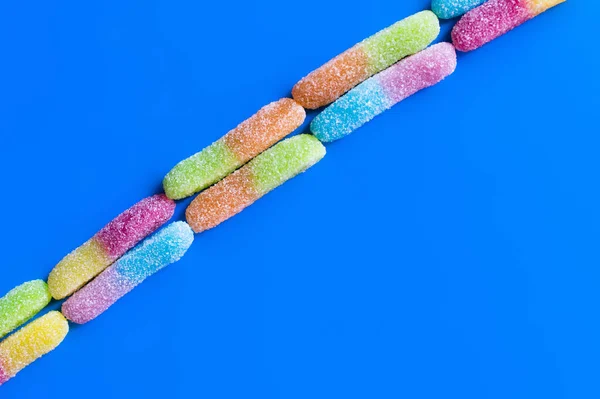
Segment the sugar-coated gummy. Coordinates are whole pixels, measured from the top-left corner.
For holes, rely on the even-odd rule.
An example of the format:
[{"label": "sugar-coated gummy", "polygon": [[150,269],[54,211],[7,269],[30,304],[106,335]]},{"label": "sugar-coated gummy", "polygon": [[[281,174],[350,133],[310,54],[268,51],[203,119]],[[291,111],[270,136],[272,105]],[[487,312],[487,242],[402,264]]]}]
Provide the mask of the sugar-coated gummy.
[{"label": "sugar-coated gummy", "polygon": [[63,340],[66,336],[69,330],[68,322],[59,311],[51,311],[28,324],[8,337],[0,343],[0,385],[16,375],[20,371],[40,357],[55,349]]},{"label": "sugar-coated gummy", "polygon": [[243,122],[220,139],[200,152],[178,163],[164,178],[163,185],[166,195],[173,199],[182,199],[202,190],[220,180],[251,159],[268,148],[303,124],[306,114],[303,108],[292,99],[285,98],[269,104],[262,108],[254,115]]},{"label": "sugar-coated gummy", "polygon": [[283,141],[277,145],[277,147],[252,161],[249,167],[252,173],[254,186],[258,197],[262,196],[315,164],[325,156],[326,151],[324,146],[312,136],[307,134],[303,134]]},{"label": "sugar-coated gummy", "polygon": [[42,280],[34,280],[22,284],[9,291],[4,297],[0,298],[0,338],[1,338],[28,320],[40,311],[50,302],[52,297],[49,292],[47,284]]},{"label": "sugar-coated gummy", "polygon": [[488,0],[432,0],[432,10],[439,18],[444,19],[449,19],[461,16],[468,11],[482,4]]},{"label": "sugar-coated gummy", "polygon": [[212,228],[238,213],[264,195],[281,184],[307,169],[324,157],[326,148],[314,137],[306,134],[301,134],[283,141],[261,154],[240,169],[198,195],[189,206],[186,211],[186,219],[196,233]]},{"label": "sugar-coated gummy", "polygon": [[117,259],[138,243],[165,223],[173,216],[176,205],[174,201],[168,198],[163,194],[159,194],[144,199],[125,211],[97,233],[96,238],[101,245],[106,249],[108,254],[111,259]]},{"label": "sugar-coated gummy", "polygon": [[371,76],[383,70],[406,56],[416,53],[425,48],[438,36],[440,29],[438,18],[430,11],[422,11],[398,22],[368,38],[331,60],[312,72],[297,83],[292,90],[292,94],[295,100],[307,109],[315,109],[329,104],[357,85]]},{"label": "sugar-coated gummy", "polygon": [[61,299],[70,295],[93,278],[148,235],[152,233],[170,219],[174,213],[176,203],[163,194],[159,194],[143,199],[119,215],[101,230],[92,238],[61,260],[50,273],[48,280],[48,284],[51,295],[56,299]]},{"label": "sugar-coated gummy", "polygon": [[453,46],[449,43],[439,43],[401,61],[364,82],[333,103],[313,119],[310,126],[311,132],[320,140],[324,142],[331,142],[344,137],[389,108],[418,91],[436,84],[452,73],[456,67],[456,53]]},{"label": "sugar-coated gummy", "polygon": [[451,34],[453,43],[458,51],[469,51],[474,50],[504,34],[525,22],[540,14],[548,9],[567,0],[490,0],[480,6],[466,13],[457,23],[454,27]]},{"label": "sugar-coated gummy", "polygon": [[214,183],[214,181],[227,175],[235,166],[238,162],[233,154],[222,140],[219,140],[205,148],[200,152],[178,163],[165,177],[163,181],[163,187],[167,196],[173,199],[182,199]]},{"label": "sugar-coated gummy", "polygon": [[123,296],[129,292],[148,277],[166,266],[179,260],[192,244],[194,237],[193,233],[187,223],[179,221],[166,226],[154,235],[129,252],[63,303],[62,312],[70,320],[79,324],[85,323],[97,317]]}]

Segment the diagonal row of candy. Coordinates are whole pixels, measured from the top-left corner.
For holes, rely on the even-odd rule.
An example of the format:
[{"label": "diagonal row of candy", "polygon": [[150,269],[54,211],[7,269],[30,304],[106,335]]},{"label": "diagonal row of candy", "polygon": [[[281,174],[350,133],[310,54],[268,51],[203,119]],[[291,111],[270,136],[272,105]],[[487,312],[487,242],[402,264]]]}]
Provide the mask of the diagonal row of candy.
[{"label": "diagonal row of candy", "polygon": [[[419,91],[437,84],[453,73],[457,65],[457,50],[470,52],[565,0],[433,0],[432,11],[420,12],[398,22],[357,44],[301,79],[292,89],[293,99],[284,98],[267,105],[211,145],[177,164],[163,179],[164,193],[145,198],[115,218],[89,240],[63,258],[50,272],[47,282],[40,280],[27,282],[13,289],[0,299],[0,339],[33,318],[53,300],[65,299],[60,312],[51,311],[0,341],[0,386],[22,369],[60,344],[69,331],[68,320],[82,325],[97,317],[148,277],[183,257],[194,241],[194,234],[213,228],[235,215],[275,188],[319,162],[327,153],[322,143],[341,139],[389,108]],[[439,19],[461,17],[452,30],[452,43],[433,44],[440,32]],[[186,221],[176,221],[158,230],[173,217],[177,200],[199,193],[186,209]],[[306,117],[305,109],[314,109],[328,106],[311,121],[309,133],[283,139],[302,125]]]}]

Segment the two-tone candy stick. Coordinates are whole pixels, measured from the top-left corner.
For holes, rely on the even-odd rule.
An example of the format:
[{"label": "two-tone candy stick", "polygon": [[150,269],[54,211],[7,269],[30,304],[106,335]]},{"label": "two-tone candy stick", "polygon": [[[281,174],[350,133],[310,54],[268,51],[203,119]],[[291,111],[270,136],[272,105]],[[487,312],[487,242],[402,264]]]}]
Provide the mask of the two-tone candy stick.
[{"label": "two-tone candy stick", "polygon": [[49,291],[55,299],[61,299],[67,297],[84,285],[148,235],[152,233],[170,219],[174,213],[176,203],[163,194],[159,194],[142,200],[115,218],[92,238],[61,260],[50,273],[48,280]]},{"label": "two-tone candy stick", "polygon": [[456,53],[453,46],[448,43],[439,43],[401,61],[364,82],[339,99],[314,118],[310,126],[311,132],[320,140],[324,142],[331,142],[344,137],[389,108],[418,91],[436,84],[452,73],[456,67]]},{"label": "two-tone candy stick", "polygon": [[504,34],[516,27],[566,0],[489,0],[489,1],[465,14],[457,23],[452,30],[452,40],[457,50],[462,51],[469,51],[474,50]]},{"label": "two-tone candy stick", "polygon": [[278,101],[268,104],[217,141],[196,154],[180,162],[164,178],[163,185],[166,195],[173,199],[182,199],[202,190],[220,180],[292,132],[304,122],[306,114],[303,108],[292,99],[285,98]]},{"label": "two-tone candy stick", "polygon": [[308,109],[315,109],[329,104],[360,83],[405,57],[426,48],[439,34],[440,28],[438,18],[430,11],[422,11],[398,22],[368,38],[339,55],[312,72],[301,80],[293,87],[292,94],[294,99],[304,107]]}]

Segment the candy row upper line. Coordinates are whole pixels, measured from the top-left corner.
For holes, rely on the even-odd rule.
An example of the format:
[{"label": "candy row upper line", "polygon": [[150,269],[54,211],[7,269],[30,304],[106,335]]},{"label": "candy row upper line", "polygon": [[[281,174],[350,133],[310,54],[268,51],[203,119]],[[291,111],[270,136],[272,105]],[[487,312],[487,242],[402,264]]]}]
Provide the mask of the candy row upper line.
[{"label": "candy row upper line", "polygon": [[[293,99],[285,98],[269,104],[208,147],[177,164],[163,179],[164,193],[145,198],[115,218],[89,240],[63,258],[51,271],[47,282],[36,280],[22,284],[0,299],[0,338],[22,325],[55,299],[69,298],[62,305],[62,312],[51,312],[29,324],[0,343],[0,385],[36,359],[56,347],[68,333],[68,324],[63,316],[75,323],[82,324],[94,319],[152,274],[179,260],[191,246],[195,234],[210,229],[240,212],[265,194],[317,163],[325,154],[325,147],[320,143],[334,141],[344,137],[389,108],[420,90],[435,85],[454,72],[457,64],[456,49],[463,51],[474,50],[564,0],[433,0],[432,11],[423,11],[402,20],[368,38],[334,58],[299,81],[292,90]],[[464,14],[452,31],[452,43],[431,44],[440,34],[439,18],[452,18]],[[147,238],[173,217],[177,200],[199,193],[186,210],[186,222],[174,222]],[[304,123],[307,110],[329,105],[310,124],[311,135],[303,134],[283,139]]]}]

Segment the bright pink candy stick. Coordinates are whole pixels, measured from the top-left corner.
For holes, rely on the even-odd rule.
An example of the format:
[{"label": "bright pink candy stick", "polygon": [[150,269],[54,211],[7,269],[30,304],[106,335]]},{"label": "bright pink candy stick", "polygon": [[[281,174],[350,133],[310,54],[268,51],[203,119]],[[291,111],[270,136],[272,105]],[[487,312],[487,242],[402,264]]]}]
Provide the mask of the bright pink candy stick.
[{"label": "bright pink candy stick", "polygon": [[489,1],[470,11],[463,16],[454,27],[452,31],[452,40],[457,50],[462,51],[470,51],[476,49],[540,14],[550,8],[567,0],[489,0]]}]

